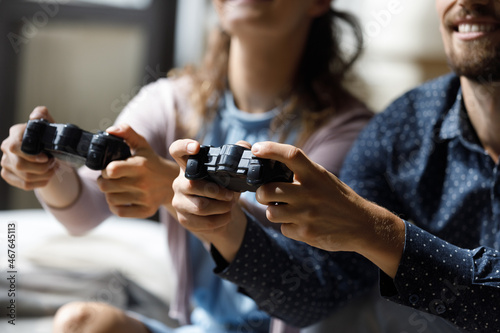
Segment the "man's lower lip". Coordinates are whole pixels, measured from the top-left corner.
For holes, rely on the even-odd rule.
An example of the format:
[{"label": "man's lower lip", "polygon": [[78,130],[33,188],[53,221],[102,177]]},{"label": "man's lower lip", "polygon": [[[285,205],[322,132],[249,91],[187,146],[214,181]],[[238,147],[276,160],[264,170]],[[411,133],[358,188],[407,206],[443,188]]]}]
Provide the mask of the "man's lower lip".
[{"label": "man's lower lip", "polygon": [[479,39],[485,37],[490,34],[492,34],[497,31],[493,31],[495,32],[466,32],[468,33],[455,32],[454,35],[459,39],[465,41],[474,40]]}]

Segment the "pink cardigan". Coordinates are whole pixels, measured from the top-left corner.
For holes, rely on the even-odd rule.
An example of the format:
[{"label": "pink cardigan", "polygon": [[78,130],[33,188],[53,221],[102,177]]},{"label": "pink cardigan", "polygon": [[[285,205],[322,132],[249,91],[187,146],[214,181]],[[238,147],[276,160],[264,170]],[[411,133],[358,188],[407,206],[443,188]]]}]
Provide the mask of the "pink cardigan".
[{"label": "pink cardigan", "polygon": [[[192,120],[193,111],[188,102],[189,83],[188,79],[161,79],[145,87],[140,92],[127,106],[119,116],[116,123],[128,123],[135,131],[144,136],[158,155],[171,159],[168,150],[171,143],[177,139],[186,137],[182,124],[186,124]],[[307,140],[303,148],[310,158],[332,172],[338,174],[345,156],[359,132],[366,124],[373,114],[360,103],[356,103],[350,110],[342,110]],[[83,167],[78,170],[82,180],[82,190],[80,198],[71,207],[64,209],[53,209],[42,203],[45,209],[49,211],[73,234],[83,234],[91,230],[111,215],[104,196],[97,187],[96,180],[100,173]],[[189,324],[190,307],[189,300],[192,288],[192,283],[185,258],[188,258],[187,233],[165,209],[160,207],[160,220],[167,225],[169,248],[178,283],[176,296],[170,307],[170,316],[183,324]],[[290,327],[275,318],[271,325],[270,333],[298,332],[298,329]],[[250,206],[251,213],[261,220],[265,220],[264,210],[256,206]]]}]

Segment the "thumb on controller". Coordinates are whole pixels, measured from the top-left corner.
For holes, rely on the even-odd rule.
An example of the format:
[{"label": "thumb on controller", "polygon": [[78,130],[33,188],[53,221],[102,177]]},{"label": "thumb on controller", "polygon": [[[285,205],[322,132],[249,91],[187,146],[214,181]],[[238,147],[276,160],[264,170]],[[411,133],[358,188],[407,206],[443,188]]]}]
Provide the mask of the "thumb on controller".
[{"label": "thumb on controller", "polygon": [[53,118],[50,114],[46,106],[37,106],[31,113],[29,116],[30,121],[31,120],[38,119],[44,119],[51,123],[53,123],[55,122]]}]

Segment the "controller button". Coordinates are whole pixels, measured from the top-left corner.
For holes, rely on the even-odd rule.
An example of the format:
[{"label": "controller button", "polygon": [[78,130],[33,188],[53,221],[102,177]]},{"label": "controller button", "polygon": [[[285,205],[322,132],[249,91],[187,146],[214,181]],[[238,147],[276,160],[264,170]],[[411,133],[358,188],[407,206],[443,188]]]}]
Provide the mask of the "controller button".
[{"label": "controller button", "polygon": [[258,180],[260,180],[262,177],[262,169],[260,165],[251,165],[248,171],[248,178],[255,181]]}]

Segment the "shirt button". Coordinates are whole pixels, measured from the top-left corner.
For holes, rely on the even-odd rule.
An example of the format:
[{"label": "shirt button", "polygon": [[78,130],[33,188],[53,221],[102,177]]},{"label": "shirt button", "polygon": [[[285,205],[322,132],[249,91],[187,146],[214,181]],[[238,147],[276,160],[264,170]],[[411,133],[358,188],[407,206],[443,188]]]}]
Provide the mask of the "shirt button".
[{"label": "shirt button", "polygon": [[414,305],[419,301],[419,297],[416,295],[411,295],[409,298],[410,303],[413,305]]}]

